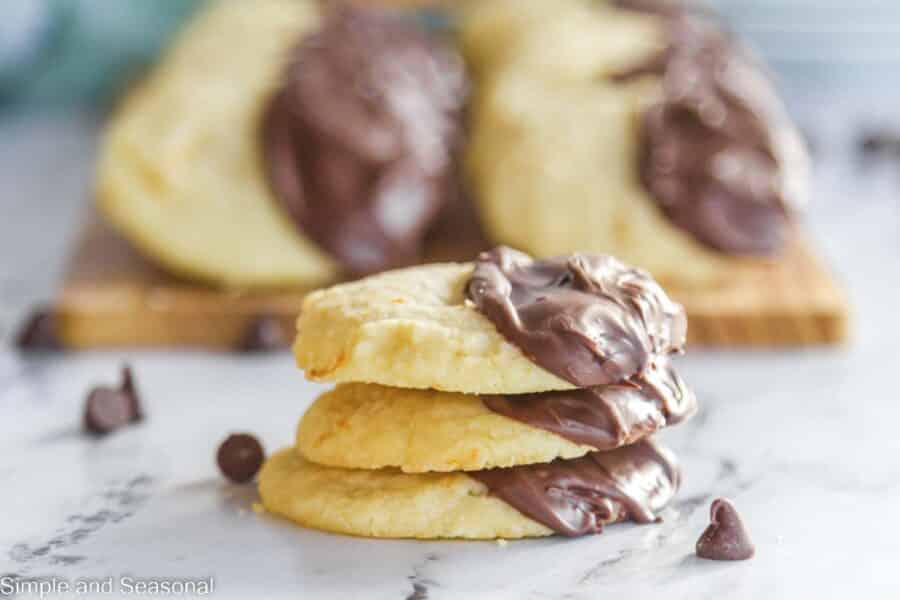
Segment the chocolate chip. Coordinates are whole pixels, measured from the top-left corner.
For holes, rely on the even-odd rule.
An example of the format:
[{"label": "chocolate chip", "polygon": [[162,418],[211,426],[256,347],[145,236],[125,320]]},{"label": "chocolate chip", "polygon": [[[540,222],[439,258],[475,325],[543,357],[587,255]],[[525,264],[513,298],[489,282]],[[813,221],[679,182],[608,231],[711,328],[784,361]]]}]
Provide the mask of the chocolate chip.
[{"label": "chocolate chip", "polygon": [[735,508],[729,500],[722,498],[718,498],[712,502],[710,512],[710,523],[698,540],[696,546],[697,557],[713,560],[733,561],[749,559],[754,556],[755,548]]},{"label": "chocolate chip", "polygon": [[220,446],[217,453],[217,463],[222,474],[231,481],[237,483],[245,483],[252,480],[261,467],[265,457],[264,449],[259,442],[253,435],[245,433],[231,434]]},{"label": "chocolate chip", "polygon": [[58,351],[63,349],[59,335],[58,320],[57,316],[53,311],[46,308],[40,308],[33,311],[21,327],[16,337],[16,347],[23,351]]},{"label": "chocolate chip", "polygon": [[265,352],[283,349],[289,346],[290,339],[280,319],[273,315],[261,315],[253,319],[247,327],[237,346],[238,350],[242,352]]},{"label": "chocolate chip", "polygon": [[107,386],[97,386],[89,394],[85,403],[84,420],[84,427],[88,432],[99,435],[107,434],[124,426],[142,419],[140,404],[131,369],[127,366],[122,369],[122,382],[118,388]]},{"label": "chocolate chip", "polygon": [[864,131],[859,139],[859,147],[864,155],[872,156],[890,154],[896,155],[900,156],[900,132],[882,128],[882,129]]}]

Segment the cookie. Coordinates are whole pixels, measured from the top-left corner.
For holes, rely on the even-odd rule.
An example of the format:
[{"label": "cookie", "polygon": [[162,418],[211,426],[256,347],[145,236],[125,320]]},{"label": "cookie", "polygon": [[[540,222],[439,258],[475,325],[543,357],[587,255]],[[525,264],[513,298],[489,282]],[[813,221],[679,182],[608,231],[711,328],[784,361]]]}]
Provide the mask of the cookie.
[{"label": "cookie", "polygon": [[723,283],[740,263],[767,264],[790,244],[793,216],[804,201],[808,166],[799,138],[772,87],[752,58],[711,17],[675,4],[567,0],[539,8],[540,2],[490,0],[475,4],[463,24],[463,46],[477,79],[477,96],[471,106],[466,166],[485,228],[492,240],[543,258],[577,251],[612,255],[647,270],[663,282],[689,288]]},{"label": "cookie", "polygon": [[360,470],[326,467],[308,462],[292,449],[281,450],[265,464],[259,478],[259,492],[268,511],[285,516],[299,524],[335,532],[376,537],[465,538],[477,539],[535,537],[557,533],[570,536],[601,533],[607,525],[627,520],[645,524],[658,522],[658,515],[680,488],[681,472],[674,454],[648,440],[607,452],[592,452],[580,458],[506,468],[489,469],[465,473],[403,473],[395,469]]},{"label": "cookie", "polygon": [[491,411],[478,395],[385,387],[371,384],[343,384],[319,397],[305,413],[298,427],[296,447],[306,459],[322,465],[358,469],[400,468],[404,472],[463,471],[546,462],[559,458],[575,458],[587,453],[592,447],[571,442],[553,433],[528,425]]},{"label": "cookie", "polygon": [[266,510],[307,527],[356,536],[398,538],[457,538],[480,539],[539,537],[552,535],[552,530],[525,516],[499,498],[489,495],[487,486],[461,473],[404,474],[397,470],[351,470],[320,466],[305,460],[289,447],[278,452],[267,461],[259,475],[259,493]]},{"label": "cookie", "polygon": [[318,285],[333,279],[338,271],[335,261],[299,232],[274,199],[264,176],[258,130],[262,112],[279,81],[287,52],[302,35],[315,27],[319,19],[315,3],[304,0],[259,0],[250,11],[243,2],[216,1],[189,26],[151,74],[130,93],[110,123],[101,147],[97,177],[97,205],[105,217],[144,253],[173,272],[231,286]]},{"label": "cookie", "polygon": [[472,264],[435,264],[392,271],[312,293],[305,299],[298,322],[294,350],[297,362],[309,379],[319,381],[379,383],[386,386],[429,389],[477,394],[510,394],[569,389],[574,386],[536,365],[515,346],[503,338],[492,323],[465,300],[464,289],[473,271]]},{"label": "cookie", "polygon": [[405,472],[464,471],[548,462],[558,458],[575,458],[594,450],[608,451],[639,441],[667,426],[678,424],[693,415],[697,400],[672,367],[662,363],[652,373],[642,376],[639,383],[598,387],[593,389],[518,395],[479,395],[385,387],[373,384],[343,384],[319,397],[303,416],[297,431],[296,447],[305,458],[322,465],[360,469],[396,467]]},{"label": "cookie", "polygon": [[[481,87],[480,97],[473,104],[469,143],[466,150],[466,169],[475,187],[475,197],[481,219],[492,240],[543,258],[578,251],[614,255],[626,262],[648,270],[664,282],[707,284],[721,278],[724,259],[701,245],[686,232],[671,226],[640,183],[637,166],[638,144],[638,119],[643,83],[614,90],[562,81],[549,85],[526,70],[510,70]],[[586,127],[587,123],[602,123],[602,127]]]}]

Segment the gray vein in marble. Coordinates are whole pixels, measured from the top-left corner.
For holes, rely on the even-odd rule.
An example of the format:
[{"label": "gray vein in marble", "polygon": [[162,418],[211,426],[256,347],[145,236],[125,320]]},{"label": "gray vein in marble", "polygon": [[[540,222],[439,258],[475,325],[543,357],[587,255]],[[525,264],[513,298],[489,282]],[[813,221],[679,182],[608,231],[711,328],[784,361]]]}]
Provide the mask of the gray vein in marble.
[{"label": "gray vein in marble", "polygon": [[[583,585],[608,577],[615,577],[618,571],[613,568],[620,569],[645,558],[667,544],[674,535],[683,534],[685,525],[698,509],[706,507],[717,496],[736,496],[750,489],[758,479],[742,477],[737,462],[724,456],[718,460],[717,471],[708,491],[686,497],[676,497],[672,505],[662,513],[662,523],[645,526],[653,531],[638,545],[620,550],[615,556],[602,560],[581,576],[579,583]],[[670,567],[691,562],[694,555],[690,554]],[[702,530],[697,530],[698,537]]]},{"label": "gray vein in marble", "polygon": [[139,475],[124,482],[110,482],[96,497],[102,508],[86,514],[80,513],[71,514],[48,540],[37,543],[21,542],[14,544],[9,552],[9,556],[13,562],[22,565],[23,572],[27,572],[37,563],[44,563],[54,566],[72,566],[84,561],[87,557],[61,553],[80,544],[92,535],[108,525],[118,523],[132,516],[150,498],[153,479],[146,475]]},{"label": "gray vein in marble", "polygon": [[427,587],[423,584],[416,581],[412,581],[413,591],[407,597],[406,595],[406,600],[427,600],[428,596],[428,591]]},{"label": "gray vein in marble", "polygon": [[438,556],[432,552],[425,555],[423,561],[413,566],[413,573],[408,578],[412,586],[412,592],[407,596],[405,600],[427,600],[429,596],[429,589],[437,584],[435,581],[424,577],[423,574],[429,563],[437,562]]},{"label": "gray vein in marble", "polygon": [[787,475],[798,480],[804,481],[811,485],[830,491],[872,495],[878,496],[900,490],[900,469],[894,471],[876,481],[869,480],[866,476],[855,471],[847,472],[833,464],[821,462],[789,461],[773,461],[770,466],[771,471]]}]

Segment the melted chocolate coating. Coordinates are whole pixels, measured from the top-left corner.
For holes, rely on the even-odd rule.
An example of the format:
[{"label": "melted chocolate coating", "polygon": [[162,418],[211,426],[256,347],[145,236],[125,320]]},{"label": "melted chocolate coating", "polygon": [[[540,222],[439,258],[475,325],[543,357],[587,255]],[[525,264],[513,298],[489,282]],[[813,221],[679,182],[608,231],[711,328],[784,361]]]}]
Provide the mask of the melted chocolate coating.
[{"label": "melted chocolate coating", "polygon": [[792,208],[802,203],[806,156],[800,136],[787,119],[776,93],[753,58],[724,32],[714,19],[685,9],[672,2],[640,0],[618,0],[619,7],[659,15],[668,21],[670,45],[663,53],[612,77],[619,82],[650,74],[662,76],[662,98],[645,110],[640,119],[641,153],[639,159],[640,179],[670,220],[709,247],[731,254],[763,255],[776,253],[789,238]]},{"label": "melted chocolate coating", "polygon": [[584,389],[506,396],[486,396],[483,401],[490,410],[535,427],[555,433],[575,443],[587,445],[603,452],[636,442],[667,426],[676,424],[690,417],[696,410],[696,398],[676,372],[666,357],[660,357],[643,373],[626,382]]},{"label": "melted chocolate coating", "polygon": [[642,524],[657,521],[656,513],[670,501],[680,485],[680,471],[671,453],[649,441],[642,442],[607,452],[594,452],[575,460],[559,460],[549,463],[470,472],[470,476],[485,484],[491,492],[527,516],[564,535],[573,536],[602,532],[604,525],[629,519]]},{"label": "melted chocolate coating", "polygon": [[710,506],[710,524],[698,540],[696,546],[696,553],[698,557],[712,560],[723,560],[727,561],[744,560],[754,557],[755,547],[750,539],[741,519],[735,508],[728,499],[718,498]]},{"label": "melted chocolate coating", "polygon": [[274,96],[263,118],[262,137],[265,166],[273,193],[300,229],[352,273],[363,274],[416,261],[419,255],[423,236],[445,202],[452,177],[466,87],[462,63],[456,54],[399,16],[384,10],[344,7],[330,14],[320,31],[304,39],[293,55],[281,88]]},{"label": "melted chocolate coating", "polygon": [[473,275],[466,288],[467,296],[510,342],[516,345],[535,363],[578,387],[616,384],[644,372],[653,358],[682,350],[685,340],[687,323],[684,309],[669,298],[658,284],[645,272],[625,265],[613,257],[580,254],[537,261],[505,246],[479,254]]}]

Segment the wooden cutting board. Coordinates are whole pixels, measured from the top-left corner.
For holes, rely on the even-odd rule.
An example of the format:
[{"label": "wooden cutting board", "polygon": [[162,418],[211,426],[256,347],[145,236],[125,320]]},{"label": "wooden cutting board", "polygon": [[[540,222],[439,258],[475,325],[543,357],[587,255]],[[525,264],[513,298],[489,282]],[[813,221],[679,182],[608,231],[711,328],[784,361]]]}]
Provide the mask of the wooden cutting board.
[{"label": "wooden cutting board", "polygon": [[[94,219],[86,228],[74,252],[55,309],[61,341],[69,348],[132,346],[156,346],[234,349],[260,316],[273,316],[290,340],[306,289],[255,291],[224,290],[173,277],[154,266],[100,220]],[[681,290],[668,287],[668,291],[685,306],[689,317],[689,343],[694,346],[797,346],[840,343],[846,339],[848,310],[843,292],[800,235],[780,261],[770,264],[740,265],[731,280],[721,287],[701,290]],[[483,243],[473,237],[460,241],[459,236],[445,235],[433,240],[428,250],[429,261],[471,259]]]},{"label": "wooden cutting board", "polygon": [[[238,347],[261,316],[279,324],[287,341],[293,337],[294,325],[307,289],[256,291],[225,290],[179,279],[155,267],[99,219],[93,217],[74,250],[63,285],[53,309],[55,332],[65,346],[72,348],[131,346],[157,346],[232,349]],[[696,346],[794,346],[839,343],[847,337],[848,308],[843,293],[801,235],[778,262],[736,266],[731,279],[719,288],[683,291],[666,285],[670,294],[685,305],[689,318],[689,342]],[[464,209],[444,222],[443,231],[432,239],[426,253],[428,261],[471,260],[484,245],[479,235],[471,233],[472,209]],[[441,0],[367,0],[363,3],[389,3],[407,5],[442,4]]]}]

